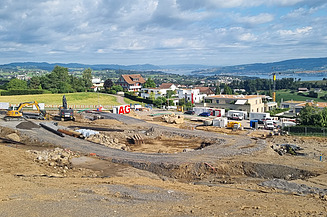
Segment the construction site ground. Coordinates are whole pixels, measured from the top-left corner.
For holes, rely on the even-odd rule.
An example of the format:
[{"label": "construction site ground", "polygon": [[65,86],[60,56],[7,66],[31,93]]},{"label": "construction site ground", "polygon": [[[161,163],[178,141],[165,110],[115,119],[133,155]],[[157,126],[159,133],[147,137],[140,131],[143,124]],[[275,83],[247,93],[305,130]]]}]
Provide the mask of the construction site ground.
[{"label": "construction site ground", "polygon": [[[30,121],[5,122],[0,119],[0,183],[0,216],[187,216],[326,216],[327,208],[327,139],[315,137],[271,136],[269,131],[261,130],[235,130],[202,125],[202,121],[192,117],[185,117],[184,123],[178,124],[163,123],[161,118],[163,111],[135,111],[125,116],[106,113],[86,113],[76,114],[76,122]],[[101,136],[85,139],[76,138],[69,136],[61,137],[40,127],[39,122],[51,125],[58,124],[58,128],[69,129],[86,128],[97,129]],[[302,148],[298,155],[285,154],[281,155],[272,149],[277,144],[294,144]],[[138,135],[143,139],[137,144],[130,139]]]}]

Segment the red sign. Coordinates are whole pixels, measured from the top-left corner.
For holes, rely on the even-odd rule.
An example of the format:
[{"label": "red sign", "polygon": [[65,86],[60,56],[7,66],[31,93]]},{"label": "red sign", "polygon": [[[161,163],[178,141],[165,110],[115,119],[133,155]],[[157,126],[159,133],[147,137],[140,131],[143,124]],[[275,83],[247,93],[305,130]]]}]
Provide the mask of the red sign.
[{"label": "red sign", "polygon": [[119,106],[118,109],[118,114],[125,114],[130,113],[130,105],[126,105],[124,106]]}]

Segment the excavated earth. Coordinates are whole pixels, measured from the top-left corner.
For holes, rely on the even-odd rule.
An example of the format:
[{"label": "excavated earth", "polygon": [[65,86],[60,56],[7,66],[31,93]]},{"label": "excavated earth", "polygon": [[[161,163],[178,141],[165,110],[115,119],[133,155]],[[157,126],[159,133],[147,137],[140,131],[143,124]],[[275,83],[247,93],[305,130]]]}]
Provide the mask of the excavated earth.
[{"label": "excavated earth", "polygon": [[[266,131],[231,131],[210,127],[193,127],[194,123],[187,121],[183,124],[166,124],[147,118],[118,115],[109,113],[81,114],[75,122],[30,121],[12,122],[0,121],[1,156],[2,190],[0,197],[0,216],[41,216],[45,215],[52,216],[58,215],[71,216],[83,215],[108,216],[209,216],[251,216],[255,215],[272,216],[301,216],[305,215],[324,216],[326,212],[326,197],[327,176],[325,159],[319,156],[327,156],[327,140],[323,138],[313,138],[282,136],[269,137]],[[57,128],[69,130],[84,129],[95,130],[100,134],[84,139],[66,135],[62,137],[40,127],[39,122]],[[298,156],[286,154],[282,156],[273,150],[271,146],[285,143],[297,144],[303,148],[302,154]],[[133,141],[135,134],[142,140]]]}]

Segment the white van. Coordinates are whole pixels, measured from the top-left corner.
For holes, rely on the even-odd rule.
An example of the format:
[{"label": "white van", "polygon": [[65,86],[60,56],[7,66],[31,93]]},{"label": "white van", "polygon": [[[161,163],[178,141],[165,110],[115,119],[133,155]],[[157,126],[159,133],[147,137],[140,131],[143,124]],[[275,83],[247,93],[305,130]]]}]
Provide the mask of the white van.
[{"label": "white van", "polygon": [[266,121],[265,122],[265,129],[272,130],[275,128],[274,122],[272,120],[268,120]]}]

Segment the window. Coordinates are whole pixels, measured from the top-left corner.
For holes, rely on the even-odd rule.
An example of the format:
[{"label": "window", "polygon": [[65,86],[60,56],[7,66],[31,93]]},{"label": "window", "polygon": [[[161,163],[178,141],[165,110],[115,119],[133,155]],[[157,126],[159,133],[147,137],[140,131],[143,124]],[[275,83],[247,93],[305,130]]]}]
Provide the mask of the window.
[{"label": "window", "polygon": [[257,108],[257,112],[259,112],[259,108]]},{"label": "window", "polygon": [[216,100],[216,103],[219,104],[219,100]]}]

